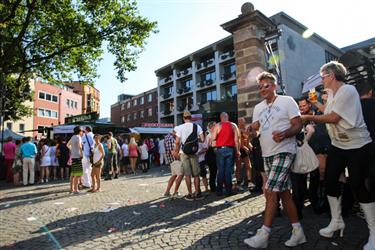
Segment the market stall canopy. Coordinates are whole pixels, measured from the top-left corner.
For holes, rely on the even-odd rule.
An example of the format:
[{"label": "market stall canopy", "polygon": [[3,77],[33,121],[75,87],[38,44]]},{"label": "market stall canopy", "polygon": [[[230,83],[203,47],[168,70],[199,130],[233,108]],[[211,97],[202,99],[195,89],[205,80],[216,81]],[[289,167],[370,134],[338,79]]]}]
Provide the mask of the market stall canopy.
[{"label": "market stall canopy", "polygon": [[173,130],[173,128],[161,128],[143,127],[135,127],[131,129],[134,130],[138,132],[140,134],[167,134],[172,132]]},{"label": "market stall canopy", "polygon": [[[23,136],[12,131],[7,128],[5,128],[3,132],[4,133],[0,133],[0,140],[4,140],[4,141],[10,136],[15,140],[22,140],[22,138],[26,137],[24,136]],[[2,136],[3,134],[3,138]]]},{"label": "market stall canopy", "polygon": [[318,73],[316,74],[311,76],[305,81],[303,86],[302,93],[306,93],[307,92],[311,89],[315,88],[322,84],[321,80],[320,73]]},{"label": "market stall canopy", "polygon": [[93,133],[102,134],[107,134],[111,132],[115,134],[125,133],[129,133],[131,132],[129,128],[119,127],[115,126],[114,124],[108,123],[88,122],[83,122],[72,125],[72,124],[68,125],[64,125],[54,126],[53,129],[54,134],[73,134],[73,131],[74,127],[79,126],[83,128],[87,126],[88,126],[92,127],[93,131]]}]

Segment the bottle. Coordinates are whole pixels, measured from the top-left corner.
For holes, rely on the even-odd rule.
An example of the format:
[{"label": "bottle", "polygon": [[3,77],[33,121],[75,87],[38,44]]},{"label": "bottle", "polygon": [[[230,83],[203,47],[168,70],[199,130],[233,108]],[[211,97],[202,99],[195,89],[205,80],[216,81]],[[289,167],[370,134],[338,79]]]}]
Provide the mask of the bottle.
[{"label": "bottle", "polygon": [[309,90],[309,101],[313,103],[316,103],[317,101],[317,94],[315,88],[313,88]]}]

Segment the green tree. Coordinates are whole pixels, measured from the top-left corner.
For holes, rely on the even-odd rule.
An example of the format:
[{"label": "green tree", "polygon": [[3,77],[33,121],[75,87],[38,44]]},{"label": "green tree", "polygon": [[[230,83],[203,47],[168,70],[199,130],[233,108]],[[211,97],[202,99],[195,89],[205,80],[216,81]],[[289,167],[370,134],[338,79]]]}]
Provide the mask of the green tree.
[{"label": "green tree", "polygon": [[29,90],[29,80],[37,76],[50,82],[59,82],[78,78],[83,81],[90,83],[97,77],[96,71],[98,63],[101,59],[104,52],[104,47],[115,56],[114,66],[117,72],[117,78],[122,82],[126,81],[125,73],[136,69],[136,60],[144,48],[146,39],[152,34],[156,32],[156,22],[152,22],[139,14],[136,2],[129,0],[1,0],[0,5],[0,84],[4,85],[0,89],[7,89],[1,93],[3,98],[6,92],[5,105],[5,120],[17,119],[31,112],[23,105],[24,101],[30,99],[32,94]]}]

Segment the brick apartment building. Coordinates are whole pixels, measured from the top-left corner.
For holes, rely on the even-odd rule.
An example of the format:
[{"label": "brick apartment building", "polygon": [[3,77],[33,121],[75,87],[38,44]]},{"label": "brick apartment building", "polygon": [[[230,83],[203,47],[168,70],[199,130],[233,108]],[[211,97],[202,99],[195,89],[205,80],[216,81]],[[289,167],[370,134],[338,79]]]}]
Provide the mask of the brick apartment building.
[{"label": "brick apartment building", "polygon": [[79,81],[75,81],[71,82],[65,82],[65,85],[70,87],[73,88],[73,92],[82,96],[82,114],[87,113],[95,112],[100,113],[100,91],[94,87]]},{"label": "brick apartment building", "polygon": [[123,94],[118,96],[118,100],[115,104],[111,105],[111,122],[119,126],[124,127],[133,127],[142,126],[143,123],[157,123],[158,119],[158,112],[157,89],[155,88],[150,90],[134,96],[128,95]]},{"label": "brick apartment building", "polygon": [[74,93],[72,88],[65,86],[52,85],[38,80],[30,80],[30,88],[34,93],[33,102],[26,103],[27,106],[33,109],[33,115],[18,121],[7,121],[5,125],[8,129],[22,134],[26,136],[30,136],[39,138],[44,133],[38,133],[38,129],[42,130],[46,127],[50,127],[53,125],[57,125],[64,124],[65,117],[82,114],[82,96]]}]

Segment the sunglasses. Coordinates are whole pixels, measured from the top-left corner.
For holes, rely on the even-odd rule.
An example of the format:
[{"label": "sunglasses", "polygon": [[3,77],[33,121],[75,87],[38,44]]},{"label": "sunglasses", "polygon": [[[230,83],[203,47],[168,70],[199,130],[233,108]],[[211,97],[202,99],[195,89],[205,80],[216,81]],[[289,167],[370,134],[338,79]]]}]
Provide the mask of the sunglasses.
[{"label": "sunglasses", "polygon": [[330,73],[321,75],[320,76],[322,80],[326,77],[330,75],[332,73]]},{"label": "sunglasses", "polygon": [[267,89],[271,87],[271,84],[269,83],[265,83],[267,84],[258,85],[258,89],[260,90],[263,89]]}]

